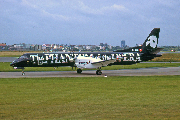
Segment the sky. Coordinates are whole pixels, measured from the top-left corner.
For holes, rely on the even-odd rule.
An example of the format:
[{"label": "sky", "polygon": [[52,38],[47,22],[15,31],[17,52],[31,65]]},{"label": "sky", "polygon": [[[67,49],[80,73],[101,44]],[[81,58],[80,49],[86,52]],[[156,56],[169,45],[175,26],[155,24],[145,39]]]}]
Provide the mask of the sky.
[{"label": "sky", "polygon": [[142,44],[148,36],[153,28],[160,28],[160,33],[159,42],[158,46],[175,46],[180,45],[180,0],[0,0],[0,43],[5,43],[9,45],[21,43],[32,44],[55,44],[88,45],[98,45],[101,43],[106,43],[113,46],[121,46],[121,40],[125,40],[127,45],[132,47],[138,44]]}]

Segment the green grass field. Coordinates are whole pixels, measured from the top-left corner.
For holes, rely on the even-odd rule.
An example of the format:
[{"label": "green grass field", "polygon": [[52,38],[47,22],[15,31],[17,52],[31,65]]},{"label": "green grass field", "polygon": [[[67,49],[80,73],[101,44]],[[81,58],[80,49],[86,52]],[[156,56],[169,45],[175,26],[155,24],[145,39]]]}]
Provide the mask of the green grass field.
[{"label": "green grass field", "polygon": [[158,57],[152,60],[154,62],[180,62],[180,53],[164,53],[164,55],[163,53],[161,57]]},{"label": "green grass field", "polygon": [[180,119],[180,76],[160,76],[138,77],[122,77],[92,78],[36,78],[0,79],[0,119],[174,119]]},{"label": "green grass field", "polygon": [[0,57],[19,57],[26,53],[40,53],[37,51],[0,51]]},{"label": "green grass field", "polygon": [[[116,65],[104,67],[102,67],[102,70],[112,70],[127,69],[132,69],[143,68],[158,67],[179,67],[180,65],[180,63],[150,63],[146,64],[142,63],[137,63],[139,64],[127,65]],[[56,69],[55,69],[52,67],[29,67],[25,68],[25,71],[71,71],[72,69],[71,67],[60,67]],[[13,67],[11,67],[9,62],[0,62],[0,72],[9,72],[22,71],[21,69],[15,70],[17,69],[13,69]],[[73,69],[74,71],[75,69],[75,68]],[[85,70],[87,69],[82,69]]]}]

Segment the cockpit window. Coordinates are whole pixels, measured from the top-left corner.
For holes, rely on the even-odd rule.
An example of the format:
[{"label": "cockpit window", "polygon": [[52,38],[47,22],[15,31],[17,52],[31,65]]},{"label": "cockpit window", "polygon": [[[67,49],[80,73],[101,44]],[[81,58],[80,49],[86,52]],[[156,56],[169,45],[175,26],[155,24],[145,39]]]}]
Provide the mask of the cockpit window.
[{"label": "cockpit window", "polygon": [[28,57],[26,56],[23,56],[19,57],[19,59],[26,59]]}]

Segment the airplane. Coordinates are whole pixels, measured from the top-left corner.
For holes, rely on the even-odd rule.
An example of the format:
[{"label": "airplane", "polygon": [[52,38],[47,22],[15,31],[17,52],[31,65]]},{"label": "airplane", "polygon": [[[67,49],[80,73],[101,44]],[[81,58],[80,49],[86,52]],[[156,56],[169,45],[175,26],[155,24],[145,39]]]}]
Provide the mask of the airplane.
[{"label": "airplane", "polygon": [[82,73],[82,69],[87,68],[87,69],[91,69],[95,68],[97,69],[96,73],[97,75],[101,75],[102,74],[101,67],[109,66],[114,65],[129,65],[139,63],[143,61],[147,61],[156,58],[154,57],[159,57],[163,55],[157,53],[163,49],[164,48],[159,48],[157,47],[159,36],[160,28],[154,28],[149,35],[145,41],[141,46],[132,47],[128,49],[122,50],[118,50],[110,52],[62,52],[42,53],[26,53],[22,55],[22,56],[10,63],[10,66],[14,67],[14,69],[22,69],[22,75],[25,75],[24,71],[25,67],[57,67],[68,66],[78,68],[76,73]]}]

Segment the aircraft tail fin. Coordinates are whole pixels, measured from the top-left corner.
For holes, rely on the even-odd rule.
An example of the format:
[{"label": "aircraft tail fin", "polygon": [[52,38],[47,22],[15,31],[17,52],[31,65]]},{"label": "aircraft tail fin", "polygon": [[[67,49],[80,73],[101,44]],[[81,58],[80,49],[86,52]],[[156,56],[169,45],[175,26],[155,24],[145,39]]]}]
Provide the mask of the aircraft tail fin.
[{"label": "aircraft tail fin", "polygon": [[154,57],[159,57],[163,55],[157,53],[159,52],[164,48],[159,48],[157,47],[159,36],[160,28],[154,28],[149,35],[141,47],[142,51],[142,53],[145,53],[141,55],[141,59],[144,61],[146,61],[156,58]]},{"label": "aircraft tail fin", "polygon": [[159,36],[160,28],[154,28],[149,35],[145,41],[142,46],[138,46],[127,49],[121,50],[116,50],[113,52],[140,52],[146,54],[153,54],[158,51],[161,50],[157,48],[158,40]]},{"label": "aircraft tail fin", "polygon": [[160,28],[154,28],[149,35],[143,44],[143,45],[130,48],[129,49],[119,50],[113,51],[116,52],[135,52],[144,53],[142,54],[141,55],[141,60],[143,61],[147,61],[153,59],[155,57],[159,57],[163,55],[159,54],[156,53],[160,52],[163,48],[159,48],[157,47],[159,36]]},{"label": "aircraft tail fin", "polygon": [[160,28],[154,28],[149,35],[145,41],[142,46],[142,52],[145,53],[152,54],[153,51],[154,53],[157,49],[157,47],[159,36]]}]

